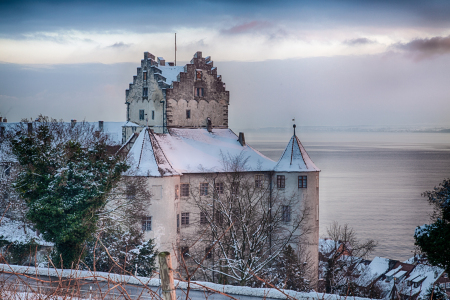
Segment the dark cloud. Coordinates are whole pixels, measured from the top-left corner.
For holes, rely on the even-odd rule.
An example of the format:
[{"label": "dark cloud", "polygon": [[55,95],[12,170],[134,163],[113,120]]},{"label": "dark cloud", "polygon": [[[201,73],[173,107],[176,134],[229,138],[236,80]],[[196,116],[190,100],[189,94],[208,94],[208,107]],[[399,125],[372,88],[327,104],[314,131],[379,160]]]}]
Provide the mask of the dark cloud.
[{"label": "dark cloud", "polygon": [[127,44],[123,42],[117,42],[114,44],[107,47],[110,48],[122,49],[130,47],[133,44],[129,43]]},{"label": "dark cloud", "polygon": [[417,0],[403,1],[371,0],[366,1],[346,0],[337,1],[327,0],[310,1],[304,0],[259,1],[255,0],[246,1],[236,0],[195,0],[191,1],[173,0],[168,6],[166,2],[151,0],[139,0],[131,2],[98,0],[58,1],[54,0],[40,1],[0,1],[0,37],[16,39],[22,34],[31,32],[75,30],[118,32],[129,31],[140,33],[145,32],[173,32],[176,27],[193,27],[224,28],[223,24],[241,20],[241,24],[227,29],[232,34],[247,30],[256,30],[265,26],[264,22],[251,20],[266,20],[271,23],[278,24],[283,22],[306,29],[311,28],[327,28],[338,25],[373,25],[386,27],[395,25],[408,26],[450,26],[450,1],[438,0],[421,1]]},{"label": "dark cloud", "polygon": [[367,38],[354,38],[356,39],[345,40],[343,43],[350,46],[356,46],[370,44],[376,43],[376,41],[371,40]]},{"label": "dark cloud", "polygon": [[444,37],[437,37],[428,38],[422,39],[415,39],[407,43],[397,43],[392,47],[399,49],[424,57],[443,54],[450,54],[450,36]]}]

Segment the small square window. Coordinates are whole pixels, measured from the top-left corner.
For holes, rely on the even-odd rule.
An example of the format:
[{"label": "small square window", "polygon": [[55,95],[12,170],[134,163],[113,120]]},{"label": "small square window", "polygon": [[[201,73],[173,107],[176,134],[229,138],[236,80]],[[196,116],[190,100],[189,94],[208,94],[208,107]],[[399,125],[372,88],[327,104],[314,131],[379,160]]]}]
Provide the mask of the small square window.
[{"label": "small square window", "polygon": [[156,111],[152,110],[152,120],[156,119],[155,118],[155,112]]},{"label": "small square window", "polygon": [[181,197],[188,197],[189,195],[189,184],[181,184]]},{"label": "small square window", "polygon": [[191,117],[191,110],[186,110],[186,119],[190,119]]},{"label": "small square window", "polygon": [[175,199],[178,199],[179,197],[179,185],[175,185]]},{"label": "small square window", "polygon": [[191,213],[187,212],[185,213],[181,213],[181,225],[189,225],[189,214]]},{"label": "small square window", "polygon": [[148,89],[149,88],[145,87],[143,89],[143,97],[148,97]]},{"label": "small square window", "polygon": [[255,187],[258,188],[262,187],[263,179],[263,175],[259,174],[257,175],[255,175]]},{"label": "small square window", "polygon": [[200,183],[200,195],[203,196],[207,196],[208,194],[208,183]]},{"label": "small square window", "polygon": [[145,116],[144,114],[144,110],[142,109],[140,110],[139,111],[139,120],[144,120]]},{"label": "small square window", "polygon": [[298,176],[298,188],[307,188],[307,176]]},{"label": "small square window", "polygon": [[223,182],[216,182],[215,185],[215,187],[217,194],[224,194],[224,186]]},{"label": "small square window", "polygon": [[212,247],[206,247],[205,250],[205,258],[208,259],[212,258],[212,251],[213,251]]},{"label": "small square window", "polygon": [[286,223],[290,222],[291,220],[291,206],[285,205],[283,205],[282,208],[282,221]]},{"label": "small square window", "polygon": [[142,230],[145,231],[151,231],[152,229],[152,218],[151,216],[147,216],[142,219]]},{"label": "small square window", "polygon": [[239,191],[239,182],[232,182],[231,185],[231,194],[234,195],[238,195]]},{"label": "small square window", "polygon": [[183,258],[187,259],[185,258],[189,258],[189,247],[185,246],[181,248],[181,253],[183,257]]},{"label": "small square window", "polygon": [[277,175],[277,188],[285,188],[285,176],[283,175]]},{"label": "small square window", "polygon": [[200,212],[200,225],[201,223],[203,225],[208,224],[207,216],[205,212]]}]

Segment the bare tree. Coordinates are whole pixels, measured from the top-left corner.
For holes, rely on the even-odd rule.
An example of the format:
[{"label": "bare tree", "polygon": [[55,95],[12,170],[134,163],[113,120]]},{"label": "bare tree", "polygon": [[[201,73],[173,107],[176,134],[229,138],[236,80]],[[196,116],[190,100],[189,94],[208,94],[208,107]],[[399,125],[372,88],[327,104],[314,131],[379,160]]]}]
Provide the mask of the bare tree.
[{"label": "bare tree", "polygon": [[189,250],[189,255],[193,260],[203,271],[206,279],[223,283],[236,283],[246,286],[255,274],[259,274],[275,260],[290,243],[296,249],[311,230],[306,226],[310,208],[304,205],[293,195],[286,195],[279,193],[271,187],[271,172],[248,172],[247,159],[242,155],[234,157],[228,156],[223,157],[223,172],[205,176],[198,189],[192,189],[191,195],[200,212],[200,224],[199,229],[194,240],[201,239],[196,246]]},{"label": "bare tree", "polygon": [[325,280],[325,291],[328,293],[336,293],[346,295],[349,293],[348,288],[354,280],[354,273],[360,265],[364,263],[364,259],[375,249],[377,243],[374,239],[369,239],[363,242],[358,239],[356,233],[348,224],[340,225],[335,221],[327,229],[328,238],[321,243],[319,250],[320,268],[322,272],[322,276]]}]

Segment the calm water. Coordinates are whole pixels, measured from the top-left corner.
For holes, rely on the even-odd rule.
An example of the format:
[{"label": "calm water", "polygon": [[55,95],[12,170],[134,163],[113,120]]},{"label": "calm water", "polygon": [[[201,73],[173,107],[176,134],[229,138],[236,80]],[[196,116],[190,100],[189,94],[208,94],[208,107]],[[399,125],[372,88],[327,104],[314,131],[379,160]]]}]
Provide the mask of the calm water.
[{"label": "calm water", "polygon": [[[347,223],[354,228],[360,238],[373,238],[380,243],[373,255],[403,260],[412,256],[414,245],[414,231],[416,226],[429,222],[429,215],[432,210],[425,198],[421,197],[422,192],[432,189],[450,175],[450,133],[381,133],[311,132],[298,134],[310,157],[321,170],[320,179],[320,235],[325,236],[327,226],[335,220],[342,224]],[[246,133],[247,142],[273,160],[278,160],[290,138],[289,134],[274,134]]]}]

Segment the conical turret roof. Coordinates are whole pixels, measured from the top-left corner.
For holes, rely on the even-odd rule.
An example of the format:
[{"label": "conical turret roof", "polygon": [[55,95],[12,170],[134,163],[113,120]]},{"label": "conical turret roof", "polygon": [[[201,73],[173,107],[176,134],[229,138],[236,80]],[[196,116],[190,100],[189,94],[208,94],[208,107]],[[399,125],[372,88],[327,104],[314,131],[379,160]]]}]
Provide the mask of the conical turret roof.
[{"label": "conical turret roof", "polygon": [[276,165],[274,170],[278,172],[297,172],[302,171],[306,172],[310,171],[321,171],[315,165],[309,156],[298,138],[294,133],[287,146],[283,154]]}]

